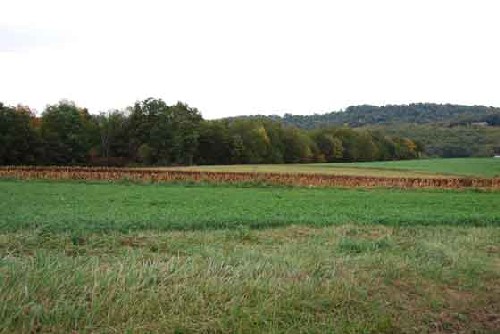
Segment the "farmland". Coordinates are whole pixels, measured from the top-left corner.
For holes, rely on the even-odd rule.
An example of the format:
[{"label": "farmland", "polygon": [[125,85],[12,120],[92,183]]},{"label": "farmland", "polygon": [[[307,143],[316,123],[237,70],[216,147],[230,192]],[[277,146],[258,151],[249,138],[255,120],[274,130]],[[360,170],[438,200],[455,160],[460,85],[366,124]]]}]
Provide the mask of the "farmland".
[{"label": "farmland", "polygon": [[500,328],[500,202],[499,179],[487,178],[497,175],[498,161],[491,159],[453,159],[377,163],[174,167],[168,168],[4,167],[0,168],[0,279],[0,320],[3,332],[210,332],[335,332],[342,333],[497,332]]},{"label": "farmland", "polygon": [[0,7],[0,312],[0,334],[49,333],[74,334],[248,334],[500,334],[500,47],[498,43],[500,1],[113,1],[22,1],[4,1]]},{"label": "farmland", "polygon": [[476,225],[481,226],[498,225],[500,221],[500,192],[450,191],[411,191],[384,189],[369,190],[355,189],[321,189],[258,187],[249,188],[218,186],[148,185],[122,184],[92,184],[65,182],[49,182],[35,181],[31,182],[1,181],[0,186],[2,190],[0,206],[2,214],[2,230],[15,231],[28,228],[51,232],[83,232],[115,231],[124,232],[142,230],[182,230],[233,228],[241,226],[249,228],[261,228],[301,224],[319,227],[354,222],[365,224],[380,223],[390,225]]},{"label": "farmland", "polygon": [[384,177],[415,177],[428,178],[442,176],[500,177],[500,159],[490,158],[450,158],[448,159],[428,159],[397,161],[369,162],[347,163],[315,163],[311,164],[243,165],[209,166],[179,167],[161,168],[168,170],[202,171],[225,172],[249,172],[272,173],[288,173],[292,172],[301,173],[309,173],[335,175],[365,176]]},{"label": "farmland", "polygon": [[426,332],[495,332],[499,329],[500,263],[500,191],[305,188],[205,185],[0,180],[0,187],[0,281],[0,320],[4,332],[177,332],[319,332],[360,333]]},{"label": "farmland", "polygon": [[489,177],[500,177],[500,159],[496,158],[452,158],[448,159],[430,159],[412,160],[388,162],[369,162],[356,164],[357,166],[367,168],[382,169],[400,171],[429,173],[434,173],[446,175],[476,176]]},{"label": "farmland", "polygon": [[[394,170],[385,171],[388,176],[371,176],[368,168],[362,167],[357,175],[346,175],[331,173],[323,173],[297,172],[305,167],[292,166],[280,166],[281,170],[273,172],[257,171],[251,172],[238,170],[238,166],[215,166],[213,170],[202,167],[178,168],[164,168],[160,167],[138,168],[76,167],[66,167],[14,166],[0,167],[0,178],[9,178],[25,180],[37,179],[52,180],[123,181],[158,183],[177,183],[240,184],[286,186],[329,187],[347,187],[372,188],[377,187],[400,188],[417,188],[460,189],[468,188],[494,190],[500,188],[500,178],[492,178],[461,176],[456,175],[442,176],[435,174],[426,177],[422,176],[408,176],[403,172],[398,172],[404,176],[394,177]],[[412,175],[411,171],[406,173]]]}]

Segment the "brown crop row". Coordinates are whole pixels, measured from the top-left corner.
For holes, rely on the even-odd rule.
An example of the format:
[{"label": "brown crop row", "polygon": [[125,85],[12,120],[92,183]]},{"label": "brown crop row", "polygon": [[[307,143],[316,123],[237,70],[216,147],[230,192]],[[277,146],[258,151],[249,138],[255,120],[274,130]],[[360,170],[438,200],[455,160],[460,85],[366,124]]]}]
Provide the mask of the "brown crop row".
[{"label": "brown crop row", "polygon": [[323,187],[360,187],[431,188],[457,189],[464,188],[500,189],[500,178],[463,178],[459,177],[439,178],[401,178],[335,175],[292,173],[258,173],[236,172],[211,172],[189,171],[145,170],[129,168],[79,167],[17,167],[5,166],[0,168],[0,178],[37,179],[64,180],[95,180],[114,181],[125,180],[143,182],[197,182],[220,183],[262,183],[276,185],[289,185]]}]

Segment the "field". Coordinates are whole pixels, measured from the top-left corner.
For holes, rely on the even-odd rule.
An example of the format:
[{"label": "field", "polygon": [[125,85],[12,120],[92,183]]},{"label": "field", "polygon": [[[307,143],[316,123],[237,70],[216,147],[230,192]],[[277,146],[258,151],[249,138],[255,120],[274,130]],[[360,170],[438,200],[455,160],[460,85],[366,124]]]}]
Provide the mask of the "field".
[{"label": "field", "polygon": [[[405,175],[398,177],[390,174],[392,170],[387,170],[388,176],[371,176],[368,171],[363,175],[347,175],[317,172],[299,172],[302,167],[294,165],[278,165],[272,168],[282,168],[283,171],[268,172],[260,171],[238,171],[238,166],[214,166],[210,168],[199,167],[181,168],[164,168],[160,167],[138,168],[85,167],[17,166],[0,167],[0,178],[5,178],[27,180],[63,180],[131,182],[144,183],[179,183],[186,184],[190,183],[203,184],[235,184],[312,187],[375,188],[379,187],[409,189],[413,188],[422,189],[428,188],[443,189],[474,189],[493,190],[500,189],[500,178],[490,178],[452,175],[442,176],[435,174],[428,176],[411,176]],[[360,170],[366,171],[370,168],[364,168]],[[406,174],[412,175],[413,171]]]},{"label": "field", "polygon": [[496,333],[500,328],[500,191],[303,188],[194,185],[0,180],[0,187],[0,327],[3,332],[160,332],[183,333],[199,332],[256,333],[264,332],[405,333],[432,332],[436,333],[473,332]]},{"label": "field", "polygon": [[258,187],[245,188],[234,186],[194,186],[170,185],[92,184],[66,182],[56,183],[37,181],[29,182],[1,181],[0,210],[2,217],[0,228],[4,231],[16,231],[20,229],[35,229],[48,232],[125,232],[141,230],[179,230],[234,228],[240,226],[251,228],[262,228],[301,224],[319,227],[334,224],[357,223],[366,224],[379,223],[389,225],[473,225],[477,226],[500,225],[500,192],[452,191],[411,191],[384,189],[371,190],[353,189],[321,189]]},{"label": "field", "polygon": [[251,172],[274,173],[288,173],[292,172],[301,173],[308,173],[342,175],[386,177],[424,177],[426,178],[444,176],[463,176],[486,177],[500,177],[500,158],[451,158],[449,159],[430,159],[376,162],[348,163],[327,163],[272,165],[237,165],[215,166],[173,167],[163,168],[169,170],[212,171],[217,172]]},{"label": "field", "polygon": [[433,173],[447,175],[474,176],[487,177],[500,177],[500,158],[453,158],[451,159],[433,159],[411,160],[388,162],[371,162],[355,164],[361,167],[371,169],[371,168],[384,170],[385,169],[391,169],[399,171],[404,171],[428,173]]}]

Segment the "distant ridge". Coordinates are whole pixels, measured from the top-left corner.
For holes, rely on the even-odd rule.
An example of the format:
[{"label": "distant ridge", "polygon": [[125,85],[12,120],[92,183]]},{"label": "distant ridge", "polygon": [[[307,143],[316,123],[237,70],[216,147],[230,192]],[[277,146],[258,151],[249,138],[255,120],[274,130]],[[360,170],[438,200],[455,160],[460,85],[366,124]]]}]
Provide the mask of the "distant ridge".
[{"label": "distant ridge", "polygon": [[478,106],[469,106],[446,104],[420,103],[405,105],[396,105],[376,106],[368,105],[350,106],[344,111],[337,111],[324,114],[304,115],[296,115],[286,114],[282,117],[277,115],[264,115],[231,117],[227,119],[246,118],[264,118],[279,121],[289,125],[294,125],[300,128],[308,129],[336,125],[347,125],[353,127],[358,127],[370,125],[413,124],[436,124],[452,126],[457,125],[469,125],[475,123],[479,125],[494,126],[500,126],[500,108],[496,107]]}]

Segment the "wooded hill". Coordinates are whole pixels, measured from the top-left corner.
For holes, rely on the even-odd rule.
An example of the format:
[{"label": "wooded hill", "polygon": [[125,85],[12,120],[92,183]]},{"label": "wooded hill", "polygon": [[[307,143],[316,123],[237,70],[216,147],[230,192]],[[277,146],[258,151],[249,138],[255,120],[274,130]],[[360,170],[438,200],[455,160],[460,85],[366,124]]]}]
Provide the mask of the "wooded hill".
[{"label": "wooded hill", "polygon": [[491,156],[496,152],[500,152],[500,108],[481,106],[467,106],[443,104],[417,103],[419,104],[401,105],[373,106],[367,105],[349,107],[344,111],[332,112],[324,114],[304,115],[296,115],[286,114],[282,117],[277,115],[265,116],[243,116],[243,118],[259,118],[270,119],[305,129],[346,126],[366,130],[376,130],[396,136],[411,138],[425,145],[425,153],[430,156],[451,157],[484,156]]}]

